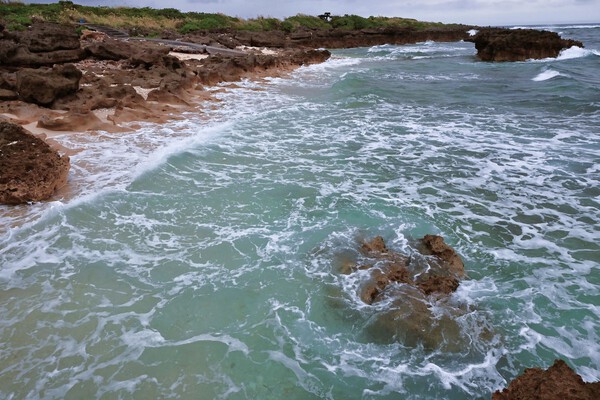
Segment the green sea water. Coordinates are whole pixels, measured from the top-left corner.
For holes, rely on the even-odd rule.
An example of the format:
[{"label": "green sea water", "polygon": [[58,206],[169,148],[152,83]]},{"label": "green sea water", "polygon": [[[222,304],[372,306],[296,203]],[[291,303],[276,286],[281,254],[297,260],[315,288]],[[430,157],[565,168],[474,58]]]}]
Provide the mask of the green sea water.
[{"label": "green sea water", "polygon": [[[600,380],[600,208],[600,27],[550,27],[568,37],[585,41],[586,49],[571,48],[556,59],[498,64],[477,61],[472,43],[424,43],[333,51],[331,61],[299,70],[289,77],[247,83],[219,94],[221,107],[165,125],[146,125],[134,133],[57,137],[67,147],[76,148],[69,188],[52,202],[19,208],[0,207],[0,399],[486,399],[529,366],[547,367],[562,357],[586,380]],[[379,324],[390,304],[364,305],[358,295],[364,274],[341,275],[339,266],[347,260],[361,262],[360,241],[381,235],[392,250],[414,254],[414,240],[428,233],[439,234],[461,254],[469,276],[447,302],[431,299],[428,306],[439,318],[453,308],[458,326],[459,347],[448,348],[449,335],[432,343],[426,337],[394,335]]]}]

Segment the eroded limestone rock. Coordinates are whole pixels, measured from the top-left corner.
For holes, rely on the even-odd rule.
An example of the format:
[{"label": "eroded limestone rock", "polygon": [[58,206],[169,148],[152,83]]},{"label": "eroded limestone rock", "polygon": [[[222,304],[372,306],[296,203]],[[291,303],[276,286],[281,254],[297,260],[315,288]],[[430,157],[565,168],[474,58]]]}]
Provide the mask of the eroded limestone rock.
[{"label": "eroded limestone rock", "polygon": [[600,382],[587,383],[562,360],[555,360],[554,364],[546,370],[539,368],[529,368],[525,370],[523,374],[512,381],[509,386],[501,391],[496,391],[492,396],[492,400],[595,400],[600,399]]},{"label": "eroded limestone rock", "polygon": [[37,69],[33,69],[25,68],[18,71],[16,75],[17,79],[16,85],[19,98],[24,101],[44,106],[49,106],[57,99],[77,91],[82,74],[74,65],[70,64],[56,66],[50,69],[43,68]]},{"label": "eroded limestone rock", "polygon": [[65,185],[67,181],[70,164],[68,157],[60,155],[45,142],[28,132],[18,125],[7,122],[0,122],[0,203],[7,204],[17,204],[44,200],[52,196],[57,189]]},{"label": "eroded limestone rock", "polygon": [[474,43],[477,50],[477,57],[484,61],[524,61],[530,59],[554,58],[558,56],[561,50],[574,46],[583,47],[582,43],[578,41],[567,39],[563,39],[555,32],[545,31],[530,29],[514,29],[493,28],[489,29],[482,29],[475,36],[465,39]]}]

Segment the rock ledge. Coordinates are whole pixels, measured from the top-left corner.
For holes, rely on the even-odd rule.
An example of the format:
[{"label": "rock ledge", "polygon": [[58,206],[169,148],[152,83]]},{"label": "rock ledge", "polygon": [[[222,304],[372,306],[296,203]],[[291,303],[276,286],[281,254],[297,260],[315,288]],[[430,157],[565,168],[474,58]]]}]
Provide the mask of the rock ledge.
[{"label": "rock ledge", "polygon": [[0,122],[0,203],[7,204],[18,204],[39,201],[49,198],[59,188],[65,185],[67,180],[70,166],[70,159],[66,156],[61,156],[45,142],[28,132],[18,125],[7,122]]}]

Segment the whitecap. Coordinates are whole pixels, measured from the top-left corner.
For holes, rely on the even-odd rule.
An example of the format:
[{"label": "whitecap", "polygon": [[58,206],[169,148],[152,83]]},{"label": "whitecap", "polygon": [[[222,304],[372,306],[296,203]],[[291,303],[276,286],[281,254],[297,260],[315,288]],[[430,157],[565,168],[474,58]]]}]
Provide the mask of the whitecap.
[{"label": "whitecap", "polygon": [[565,60],[586,57],[595,53],[591,50],[585,49],[577,46],[573,46],[569,48],[562,50],[559,55],[556,59],[559,60]]},{"label": "whitecap", "polygon": [[537,82],[541,81],[545,81],[561,75],[558,71],[553,70],[549,69],[542,72],[533,78],[532,79],[532,80]]},{"label": "whitecap", "polygon": [[475,36],[479,31],[475,29],[470,29],[472,30],[468,30],[467,32],[469,35],[470,36]]},{"label": "whitecap", "polygon": [[511,30],[526,29],[532,29],[552,31],[558,30],[563,29],[561,30],[568,29],[595,29],[600,28],[600,25],[589,25],[581,24],[579,25],[571,25],[551,26],[553,25],[547,26],[516,26],[510,27]]},{"label": "whitecap", "polygon": [[577,46],[573,46],[567,49],[563,49],[555,59],[551,57],[537,60],[533,59],[527,61],[536,62],[561,61],[580,58],[587,57],[593,55],[600,56],[600,51],[593,49],[585,49]]}]

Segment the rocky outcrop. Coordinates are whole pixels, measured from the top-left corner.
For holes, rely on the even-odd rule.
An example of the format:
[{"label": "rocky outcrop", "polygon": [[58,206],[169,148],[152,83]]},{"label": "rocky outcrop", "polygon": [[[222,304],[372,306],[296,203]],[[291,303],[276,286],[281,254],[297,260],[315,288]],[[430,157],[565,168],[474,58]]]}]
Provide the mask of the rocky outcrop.
[{"label": "rocky outcrop", "polygon": [[49,106],[53,104],[55,100],[77,91],[82,74],[74,65],[70,64],[56,66],[50,69],[43,68],[37,69],[31,69],[25,68],[18,71],[16,75],[17,80],[16,87],[20,99],[26,102],[29,102],[44,106]]},{"label": "rocky outcrop", "polygon": [[464,265],[460,257],[451,247],[446,244],[441,236],[427,235],[418,241],[420,254],[414,254],[410,257],[387,249],[382,237],[378,236],[371,241],[363,243],[361,247],[361,253],[373,260],[372,264],[357,266],[356,269],[370,270],[370,278],[362,286],[360,296],[365,303],[370,304],[383,300],[386,296],[387,286],[398,283],[411,285],[418,289],[425,295],[446,295],[452,293],[458,288],[460,279],[465,276]]},{"label": "rocky outcrop", "polygon": [[66,131],[77,132],[89,130],[100,130],[110,132],[123,132],[128,130],[113,124],[101,121],[94,113],[90,112],[81,113],[73,112],[65,115],[56,116],[46,115],[41,116],[37,123],[37,127],[53,131]]},{"label": "rocky outcrop", "polygon": [[10,32],[6,31],[0,32],[0,59],[4,65],[19,66],[39,66],[78,61],[83,58],[85,53],[80,47],[79,37],[74,27],[69,25],[62,25],[50,23],[35,23],[28,30],[20,32]]},{"label": "rocky outcrop", "polygon": [[56,24],[54,23],[35,23],[29,29],[21,32],[16,32],[15,35],[18,39],[18,42],[27,47],[30,52],[35,53],[49,52],[63,50],[78,50],[80,46],[79,36],[74,26]]},{"label": "rocky outcrop", "polygon": [[583,47],[582,43],[578,41],[567,39],[562,39],[557,33],[553,32],[528,29],[497,29],[492,28],[481,30],[474,36],[465,40],[474,42],[477,50],[477,57],[484,61],[524,61],[530,59],[554,58],[558,56],[561,50],[574,46]]},{"label": "rocky outcrop", "polygon": [[290,46],[301,46],[315,48],[345,48],[362,47],[386,44],[393,44],[398,45],[422,42],[430,40],[444,42],[464,40],[469,36],[467,31],[470,27],[451,28],[427,29],[420,30],[409,28],[392,27],[372,29],[354,30],[317,30],[313,31],[297,32],[290,37]]},{"label": "rocky outcrop", "polygon": [[229,48],[234,48],[238,46],[248,46],[278,48],[344,48],[361,47],[385,44],[404,44],[421,42],[429,40],[438,41],[458,41],[468,38],[469,25],[453,28],[443,28],[421,29],[393,27],[361,30],[329,29],[300,30],[289,33],[276,30],[264,32],[243,32],[237,31],[215,32],[204,32],[188,36],[186,40],[202,44],[219,45]]},{"label": "rocky outcrop", "polygon": [[0,203],[7,204],[16,204],[40,201],[48,198],[53,195],[56,190],[66,184],[70,165],[68,157],[60,155],[42,140],[34,136],[18,125],[7,122],[0,122]]},{"label": "rocky outcrop", "polygon": [[122,60],[127,59],[139,51],[131,43],[120,40],[112,39],[108,37],[98,40],[92,36],[88,35],[84,38],[88,39],[84,43],[84,49],[87,57],[91,57],[100,60]]},{"label": "rocky outcrop", "polygon": [[216,55],[211,57],[196,64],[195,72],[198,77],[200,82],[207,85],[212,85],[219,82],[230,81],[236,81],[251,74],[259,74],[268,70],[270,74],[274,74],[276,69],[285,70],[293,69],[300,66],[323,62],[329,58],[331,54],[326,50],[313,50],[295,49],[293,50],[285,50],[278,54],[249,54],[242,56],[234,56]]},{"label": "rocky outcrop", "polygon": [[600,398],[600,382],[590,383],[585,383],[580,376],[573,371],[563,360],[555,360],[554,364],[546,370],[539,368],[529,368],[525,370],[523,374],[511,382],[508,387],[501,391],[495,392],[492,396],[492,400],[596,400]]},{"label": "rocky outcrop", "polygon": [[[416,242],[417,252],[407,255],[388,249],[382,237],[378,236],[372,240],[362,243],[360,249],[362,263],[346,264],[342,273],[354,276],[358,279],[358,295],[362,302],[374,306],[372,315],[367,322],[366,331],[371,340],[386,343],[397,341],[409,346],[421,345],[428,350],[439,349],[446,351],[461,351],[472,338],[458,322],[465,311],[447,303],[448,296],[458,288],[461,279],[465,277],[464,266],[460,257],[451,247],[446,244],[441,236],[428,235]],[[482,335],[489,335],[490,331],[484,327],[480,330]]]}]

